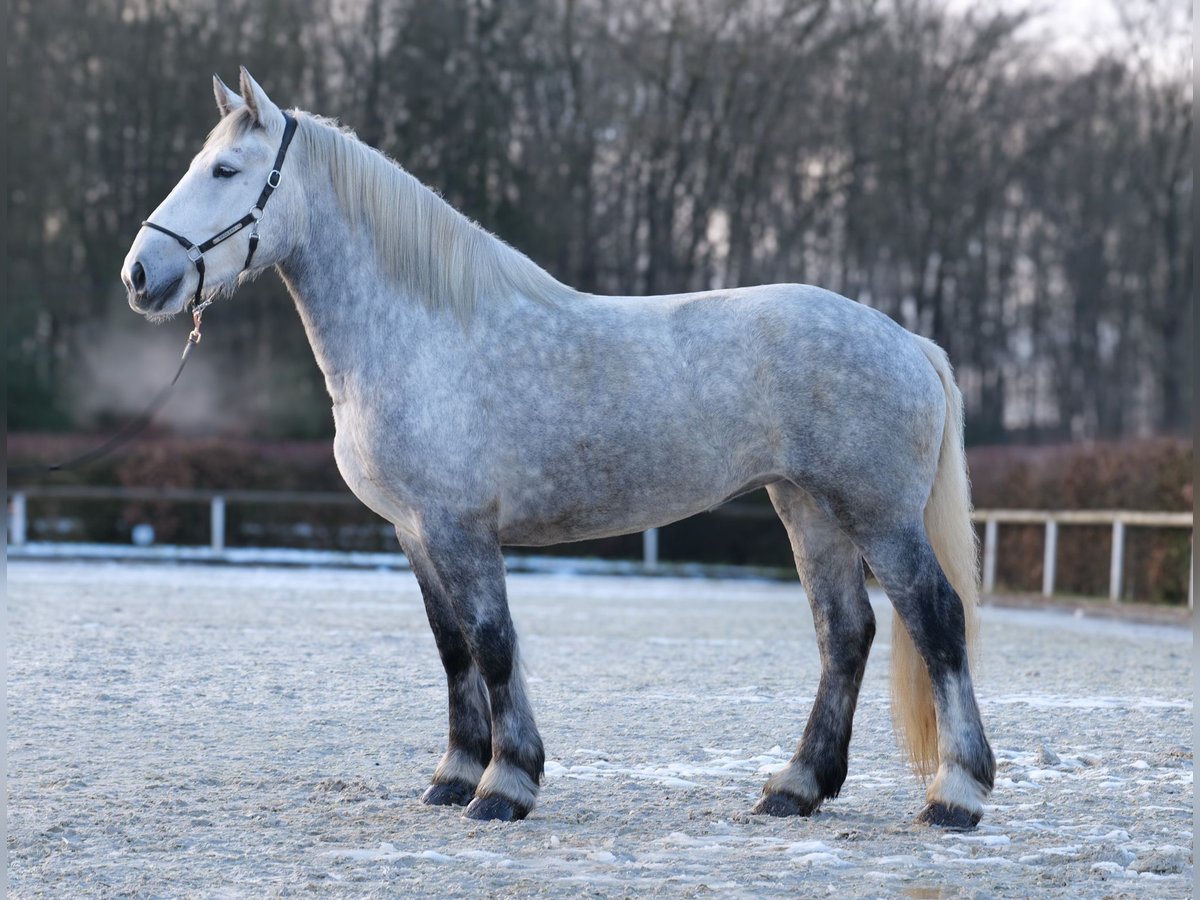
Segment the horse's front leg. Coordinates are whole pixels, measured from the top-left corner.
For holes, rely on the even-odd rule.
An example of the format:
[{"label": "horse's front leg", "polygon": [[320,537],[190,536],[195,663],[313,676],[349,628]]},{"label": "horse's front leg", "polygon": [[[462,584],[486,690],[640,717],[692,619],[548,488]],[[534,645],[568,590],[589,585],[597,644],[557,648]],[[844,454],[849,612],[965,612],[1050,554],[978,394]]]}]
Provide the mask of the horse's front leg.
[{"label": "horse's front leg", "polygon": [[491,744],[489,762],[478,781],[474,797],[464,814],[473,819],[523,819],[533,808],[544,768],[544,750],[527,697],[519,666],[516,635],[507,604],[504,565],[496,529],[485,519],[430,515],[424,516],[421,546],[456,615],[474,667],[482,677],[490,702]]},{"label": "horse's front leg", "polygon": [[401,534],[400,539],[421,590],[428,618],[447,677],[449,700],[449,733],[446,751],[435,770],[431,785],[421,798],[428,805],[466,805],[471,801],[481,777],[491,758],[491,742],[489,704],[486,687],[472,656],[457,613],[421,543]]}]

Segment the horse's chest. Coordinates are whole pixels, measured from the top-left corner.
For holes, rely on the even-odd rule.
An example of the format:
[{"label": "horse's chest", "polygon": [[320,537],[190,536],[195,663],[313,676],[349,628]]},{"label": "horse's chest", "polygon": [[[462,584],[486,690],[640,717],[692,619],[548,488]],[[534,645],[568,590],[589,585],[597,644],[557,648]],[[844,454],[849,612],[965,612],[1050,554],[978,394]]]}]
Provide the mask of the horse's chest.
[{"label": "horse's chest", "polygon": [[398,454],[390,454],[380,449],[369,427],[362,417],[345,408],[334,407],[335,424],[334,455],[337,466],[349,489],[368,507],[378,514],[401,527],[410,516],[414,506],[412,493],[408,488],[405,467],[397,464]]}]

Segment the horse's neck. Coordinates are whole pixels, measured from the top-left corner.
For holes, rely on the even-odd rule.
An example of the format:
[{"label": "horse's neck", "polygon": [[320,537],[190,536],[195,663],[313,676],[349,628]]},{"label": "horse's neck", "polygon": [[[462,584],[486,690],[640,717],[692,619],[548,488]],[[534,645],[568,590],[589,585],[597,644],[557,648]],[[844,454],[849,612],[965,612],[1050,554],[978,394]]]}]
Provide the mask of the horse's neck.
[{"label": "horse's neck", "polygon": [[346,379],[373,369],[376,376],[387,376],[383,370],[403,363],[406,345],[418,341],[444,340],[442,333],[450,323],[442,321],[410,298],[401,296],[396,283],[385,275],[378,263],[369,231],[351,228],[332,196],[321,198],[318,190],[309,217],[313,230],[278,267],[298,310],[317,361],[332,392]]}]

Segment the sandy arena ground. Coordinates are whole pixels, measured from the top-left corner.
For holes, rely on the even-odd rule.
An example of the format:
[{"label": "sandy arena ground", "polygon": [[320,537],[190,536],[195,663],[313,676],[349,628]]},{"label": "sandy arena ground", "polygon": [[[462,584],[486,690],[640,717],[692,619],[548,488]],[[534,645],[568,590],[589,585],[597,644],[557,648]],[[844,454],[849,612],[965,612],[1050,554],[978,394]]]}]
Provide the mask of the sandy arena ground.
[{"label": "sandy arena ground", "polygon": [[9,859],[12,896],[462,896],[941,896],[1184,897],[1193,890],[1191,631],[1014,610],[985,609],[979,701],[999,763],[997,789],[977,832],[952,835],[910,825],[923,791],[901,762],[887,716],[889,617],[877,596],[880,627],[857,714],[848,780],[841,796],[809,820],[747,816],[766,774],[786,762],[802,729],[819,675],[809,611],[798,586],[765,583],[513,575],[509,592],[549,762],[540,805],[525,822],[479,824],[417,802],[445,741],[444,681],[413,577],[400,573],[81,564],[8,564]]}]

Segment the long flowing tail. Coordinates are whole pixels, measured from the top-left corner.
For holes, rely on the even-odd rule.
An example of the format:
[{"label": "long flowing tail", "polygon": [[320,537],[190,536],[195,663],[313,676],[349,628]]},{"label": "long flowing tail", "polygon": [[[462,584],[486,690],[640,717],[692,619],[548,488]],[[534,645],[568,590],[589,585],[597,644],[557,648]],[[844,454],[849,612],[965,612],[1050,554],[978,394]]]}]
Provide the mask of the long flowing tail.
[{"label": "long flowing tail", "polygon": [[[917,337],[917,341],[942,381],[947,403],[946,418],[936,475],[924,513],[926,531],[936,557],[948,580],[962,601],[969,654],[973,655],[977,636],[977,607],[979,594],[978,541],[971,519],[971,502],[963,439],[962,399],[945,352],[931,341]],[[899,617],[893,615],[892,704],[894,725],[901,745],[907,752],[914,770],[925,779],[938,768],[937,728],[933,692],[927,668]]]}]

